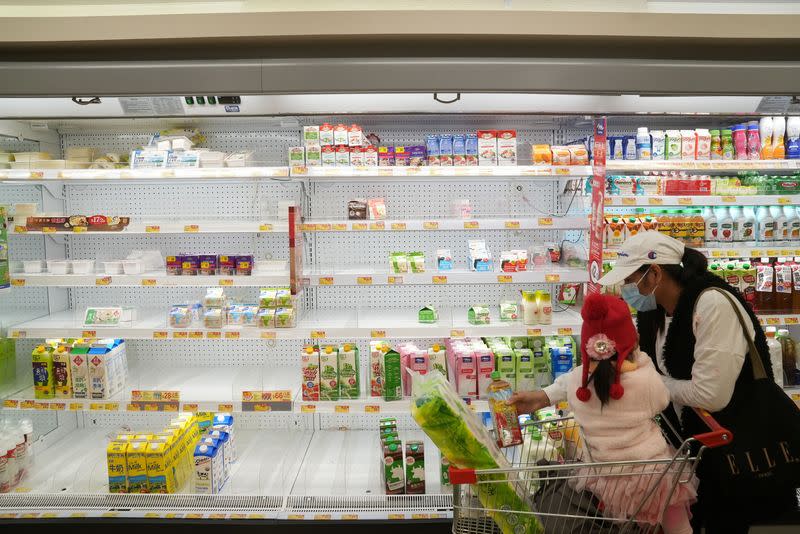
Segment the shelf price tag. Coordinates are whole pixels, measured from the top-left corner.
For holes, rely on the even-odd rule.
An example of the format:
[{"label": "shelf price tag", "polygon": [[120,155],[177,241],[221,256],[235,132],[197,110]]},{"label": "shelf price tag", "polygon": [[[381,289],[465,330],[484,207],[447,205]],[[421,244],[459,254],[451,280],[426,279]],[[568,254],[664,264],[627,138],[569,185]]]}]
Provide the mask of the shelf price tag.
[{"label": "shelf price tag", "polygon": [[21,339],[26,338],[27,335],[26,331],[18,330],[13,330],[11,333],[11,338],[14,339]]},{"label": "shelf price tag", "polygon": [[189,334],[189,339],[202,339],[203,337],[203,332],[201,331],[190,331]]},{"label": "shelf price tag", "polygon": [[206,333],[206,338],[209,339],[221,339],[223,334],[219,331],[210,331]]},{"label": "shelf price tag", "polygon": [[497,275],[497,282],[500,283],[512,283],[513,279],[512,275]]},{"label": "shelf price tag", "polygon": [[53,227],[43,227],[42,229],[42,233],[49,234],[58,232],[57,231],[57,229]]},{"label": "shelf price tag", "polygon": [[447,284],[448,280],[447,276],[441,275],[436,275],[432,276],[432,283],[435,284]]},{"label": "shelf price tag", "polygon": [[777,199],[777,203],[782,205],[786,205],[791,204],[791,199],[786,197],[780,197]]},{"label": "shelf price tag", "polygon": [[11,279],[10,283],[12,287],[21,287],[25,286],[27,280],[23,279],[15,278],[17,279]]},{"label": "shelf price tag", "polygon": [[195,413],[199,410],[199,405],[196,403],[184,403],[182,406],[182,411],[190,412]]},{"label": "shelf price tag", "polygon": [[423,229],[426,230],[435,230],[439,229],[439,222],[437,221],[424,221],[423,224]]},{"label": "shelf price tag", "polygon": [[147,287],[152,287],[157,285],[157,280],[152,278],[147,278],[149,279],[142,279],[141,281],[141,285]]},{"label": "shelf price tag", "polygon": [[520,226],[520,221],[505,221],[504,226],[507,229],[520,229],[521,225]]},{"label": "shelf price tag", "polygon": [[360,515],[356,514],[341,514],[341,519],[346,521],[351,520],[358,520]]},{"label": "shelf price tag", "polygon": [[38,411],[47,410],[49,410],[49,403],[43,402],[35,402],[33,408]]},{"label": "shelf price tag", "polygon": [[769,249],[766,251],[766,255],[771,257],[774,256],[778,256],[779,254],[778,250],[774,249]]},{"label": "shelf price tag", "polygon": [[540,328],[531,328],[527,329],[527,336],[531,337],[535,337],[542,336],[542,329]]},{"label": "shelf price tag", "polygon": [[305,519],[305,515],[303,514],[288,514],[287,517],[288,520],[303,520]]},{"label": "shelf price tag", "polygon": [[717,258],[722,257],[722,251],[718,250],[713,250],[711,251],[711,255],[713,258]]},{"label": "shelf price tag", "polygon": [[15,233],[22,234],[27,233],[27,227],[25,226],[19,225],[15,225],[14,230]]},{"label": "shelf price tag", "polygon": [[738,200],[736,196],[727,195],[721,197],[721,201],[724,203],[734,203]]},{"label": "shelf price tag", "polygon": [[781,321],[779,317],[767,317],[766,320],[768,325],[780,325]]},{"label": "shelf price tag", "polygon": [[388,513],[388,519],[391,520],[405,520],[405,514],[390,513],[389,515]]},{"label": "shelf price tag", "polygon": [[240,332],[238,331],[226,331],[224,334],[225,339],[240,339]]},{"label": "shelf price tag", "polygon": [[76,226],[72,227],[72,232],[75,233],[83,233],[87,232],[87,227],[83,226]]},{"label": "shelf price tag", "polygon": [[315,231],[316,229],[316,224],[308,223],[304,223],[300,225],[301,232],[302,231]]},{"label": "shelf price tag", "polygon": [[391,229],[400,231],[408,229],[406,223],[402,222],[403,223],[392,223],[391,225]]},{"label": "shelf price tag", "polygon": [[370,337],[374,339],[377,338],[383,338],[387,337],[386,335],[386,331],[384,330],[371,330],[371,335]]},{"label": "shelf price tag", "polygon": [[64,411],[66,408],[66,403],[60,403],[54,402],[49,404],[51,405],[49,406],[50,410],[57,411]]},{"label": "shelf price tag", "polygon": [[629,206],[635,206],[637,203],[637,199],[633,197],[623,197],[622,200],[622,205]]},{"label": "shelf price tag", "polygon": [[310,335],[311,339],[325,339],[326,337],[326,332],[321,330],[313,330],[315,331],[311,331]]},{"label": "shelf price tag", "polygon": [[380,406],[378,405],[365,405],[364,408],[364,412],[367,413],[379,413],[380,411]]},{"label": "shelf price tag", "polygon": [[195,233],[199,232],[199,225],[195,224],[191,224],[189,225],[185,225],[184,228],[184,232],[187,233]]},{"label": "shelf price tag", "polygon": [[70,403],[69,406],[69,411],[80,411],[84,410],[85,407],[83,403],[79,403],[75,402],[77,403]]},{"label": "shelf price tag", "polygon": [[648,204],[651,205],[663,205],[663,199],[659,197],[648,198]]},{"label": "shelf price tag", "polygon": [[331,520],[333,515],[329,514],[315,514],[313,518],[315,521],[326,520]]},{"label": "shelf price tag", "polygon": [[316,411],[316,405],[312,404],[303,404],[305,405],[301,405],[301,413],[315,413]]},{"label": "shelf price tag", "polygon": [[603,250],[603,259],[606,260],[612,260],[617,259],[618,256],[616,251]]},{"label": "shelf price tag", "polygon": [[324,277],[320,277],[319,280],[319,285],[324,286],[329,286],[334,285],[334,277],[328,276]]},{"label": "shelf price tag", "polygon": [[559,283],[560,281],[560,274],[556,273],[548,273],[550,274],[545,274],[545,282],[550,283]]},{"label": "shelf price tag", "polygon": [[401,276],[393,276],[391,275],[387,277],[387,284],[392,285],[396,285],[403,284],[403,277]]},{"label": "shelf price tag", "polygon": [[555,167],[555,174],[558,175],[570,175],[570,168],[565,166]]},{"label": "shelf price tag", "polygon": [[693,204],[692,199],[691,197],[679,197],[678,200],[678,204],[681,205],[691,205]]},{"label": "shelf price tag", "polygon": [[352,230],[355,231],[363,231],[368,229],[368,227],[367,223],[352,223]]},{"label": "shelf price tag", "polygon": [[331,228],[335,231],[347,231],[347,224],[345,223],[334,223]]},{"label": "shelf price tag", "polygon": [[3,401],[3,408],[10,409],[14,409],[19,408],[19,401],[11,399],[7,399]]},{"label": "shelf price tag", "polygon": [[168,332],[166,331],[154,331],[153,334],[153,339],[167,339],[168,337]]},{"label": "shelf price tag", "polygon": [[335,405],[334,409],[335,413],[349,413],[350,411],[350,406],[348,405]]},{"label": "shelf price tag", "polygon": [[373,280],[372,276],[359,276],[361,277],[357,277],[356,281],[358,285],[372,285],[373,281]]},{"label": "shelf price tag", "polygon": [[454,329],[450,331],[450,337],[453,338],[464,338],[465,336],[465,331],[460,329]]},{"label": "shelf price tag", "polygon": [[265,331],[261,332],[260,337],[262,339],[275,340],[276,338],[276,332],[274,331]]},{"label": "shelf price tag", "polygon": [[35,401],[31,400],[22,400],[19,405],[20,409],[33,409],[35,406]]},{"label": "shelf price tag", "polygon": [[218,404],[218,411],[223,412],[229,412],[233,411],[233,404],[231,403],[224,403],[222,404]]},{"label": "shelf price tag", "polygon": [[373,222],[375,223],[370,223],[369,228],[369,229],[374,231],[379,230],[385,230],[385,223],[383,222]]},{"label": "shelf price tag", "polygon": [[219,279],[219,285],[229,287],[234,285],[234,280],[229,278]]},{"label": "shelf price tag", "polygon": [[763,251],[758,249],[753,249],[755,250],[751,250],[750,253],[751,257],[759,257],[763,256]]},{"label": "shelf price tag", "polygon": [[271,224],[261,224],[259,227],[259,231],[262,232],[271,232],[273,229],[273,225]]},{"label": "shelf price tag", "polygon": [[463,228],[466,229],[478,229],[480,225],[478,221],[465,221],[463,224]]},{"label": "shelf price tag", "polygon": [[541,226],[552,226],[553,224],[553,218],[551,217],[542,217],[538,218],[538,225]]},{"label": "shelf price tag", "polygon": [[145,232],[148,233],[158,233],[162,230],[161,229],[159,225],[149,225],[145,227]]},{"label": "shelf price tag", "polygon": [[112,280],[113,279],[109,276],[104,276],[106,277],[97,277],[95,281],[95,285],[98,286],[107,286],[111,284]]},{"label": "shelf price tag", "polygon": [[96,338],[97,336],[96,331],[94,330],[83,330],[81,336],[81,337],[86,338]]},{"label": "shelf price tag", "polygon": [[558,335],[560,335],[564,336],[568,335],[572,335],[573,331],[574,330],[570,327],[561,327],[557,329]]},{"label": "shelf price tag", "polygon": [[795,325],[800,324],[800,318],[796,316],[790,316],[785,318],[785,324],[790,325]]},{"label": "shelf price tag", "polygon": [[330,231],[332,227],[330,223],[319,223],[317,224],[316,225],[316,230],[319,231]]}]

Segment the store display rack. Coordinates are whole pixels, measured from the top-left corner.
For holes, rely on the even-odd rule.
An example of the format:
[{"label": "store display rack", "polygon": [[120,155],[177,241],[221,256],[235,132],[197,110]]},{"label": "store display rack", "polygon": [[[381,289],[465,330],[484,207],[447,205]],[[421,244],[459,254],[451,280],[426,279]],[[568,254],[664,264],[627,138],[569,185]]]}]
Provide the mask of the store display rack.
[{"label": "store display rack", "polygon": [[628,206],[632,207],[643,206],[653,207],[694,206],[720,206],[729,205],[750,206],[773,205],[796,205],[800,203],[800,195],[710,195],[688,196],[643,195],[639,196],[606,195],[605,200],[605,206]]}]

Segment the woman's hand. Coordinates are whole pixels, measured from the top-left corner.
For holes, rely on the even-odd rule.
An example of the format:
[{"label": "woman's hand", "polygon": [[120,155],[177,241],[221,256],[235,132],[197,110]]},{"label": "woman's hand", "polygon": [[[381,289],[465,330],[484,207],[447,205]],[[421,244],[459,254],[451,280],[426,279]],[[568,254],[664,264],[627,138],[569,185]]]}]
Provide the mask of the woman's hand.
[{"label": "woman's hand", "polygon": [[509,401],[510,404],[514,405],[518,413],[532,413],[538,410],[546,407],[552,404],[549,398],[543,390],[530,392],[518,392],[513,394]]}]

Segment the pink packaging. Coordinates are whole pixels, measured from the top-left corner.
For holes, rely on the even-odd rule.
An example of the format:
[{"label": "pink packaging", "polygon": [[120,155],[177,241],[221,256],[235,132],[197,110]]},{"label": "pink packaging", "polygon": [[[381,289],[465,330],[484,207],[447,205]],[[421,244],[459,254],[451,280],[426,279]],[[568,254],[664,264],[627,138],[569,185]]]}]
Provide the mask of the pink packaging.
[{"label": "pink packaging", "polygon": [[733,127],[732,132],[735,154],[735,159],[740,160],[744,160],[748,159],[747,150],[747,141],[745,125],[741,124],[738,124]]},{"label": "pink packaging", "polygon": [[477,396],[477,365],[475,356],[472,351],[457,351],[455,354],[455,388],[460,396],[473,398]]},{"label": "pink packaging", "polygon": [[493,354],[490,349],[486,348],[481,349],[476,349],[474,353],[476,358],[478,367],[477,371],[478,397],[482,399],[488,398],[488,388],[492,381],[491,376],[492,373],[495,369],[495,359]]},{"label": "pink packaging", "polygon": [[760,160],[761,144],[758,123],[748,123],[747,132],[747,149],[748,159],[753,160]]},{"label": "pink packaging", "polygon": [[378,154],[377,149],[372,145],[368,145],[364,150],[364,165],[370,167],[374,167],[378,166]]},{"label": "pink packaging", "polygon": [[681,160],[692,160],[696,159],[696,151],[697,139],[695,131],[691,130],[681,130]]},{"label": "pink packaging", "polygon": [[406,364],[403,368],[403,382],[404,395],[409,396],[411,395],[411,374],[407,371],[413,371],[423,375],[427,374],[429,369],[429,358],[426,350],[414,350],[409,356]]},{"label": "pink packaging", "polygon": [[696,132],[697,141],[696,150],[697,160],[709,160],[711,155],[711,137],[709,129],[697,129]]}]

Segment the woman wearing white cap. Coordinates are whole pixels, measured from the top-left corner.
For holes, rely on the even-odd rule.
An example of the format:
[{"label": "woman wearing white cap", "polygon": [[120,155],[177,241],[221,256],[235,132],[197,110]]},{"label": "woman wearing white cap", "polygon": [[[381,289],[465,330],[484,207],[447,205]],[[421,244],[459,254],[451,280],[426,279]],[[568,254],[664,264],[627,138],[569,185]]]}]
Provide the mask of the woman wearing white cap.
[{"label": "woman wearing white cap", "polygon": [[[622,296],[630,306],[638,311],[638,326],[641,349],[652,357],[669,391],[674,412],[664,414],[672,418],[687,436],[708,431],[694,412],[683,407],[698,407],[713,413],[733,407],[735,403],[755,401],[735,394],[744,381],[753,380],[752,367],[748,358],[748,337],[753,340],[768,375],[772,374],[766,338],[756,317],[740,293],[721,278],[708,272],[706,256],[674,239],[657,232],[642,232],[627,240],[620,248],[616,265],[599,282],[604,285],[615,285],[623,282]],[[756,504],[749,495],[749,505],[721,499],[718,485],[723,478],[705,471],[702,462],[698,470],[701,481],[694,523],[703,523],[707,534],[723,534],[747,533],[749,522],[790,509],[792,496],[787,494],[784,503],[771,498]],[[521,411],[532,411],[565,400],[567,396],[565,381],[559,380],[542,391],[521,393],[511,399]],[[737,313],[737,308],[746,326],[746,335]]]}]

